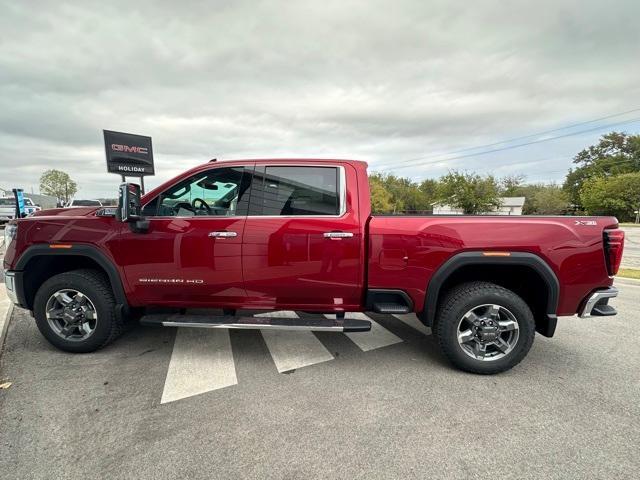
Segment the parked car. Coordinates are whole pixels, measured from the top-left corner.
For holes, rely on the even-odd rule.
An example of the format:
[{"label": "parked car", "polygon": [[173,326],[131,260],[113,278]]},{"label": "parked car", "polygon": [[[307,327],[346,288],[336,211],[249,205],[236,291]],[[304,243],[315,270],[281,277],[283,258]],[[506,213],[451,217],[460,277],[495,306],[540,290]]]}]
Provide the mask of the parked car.
[{"label": "parked car", "polygon": [[[0,224],[5,223],[11,219],[15,218],[15,198],[11,197],[4,197],[0,199]],[[41,210],[40,206],[34,204],[30,198],[26,197],[24,198],[25,206],[25,211],[26,215],[30,215],[37,211]]]},{"label": "parked car", "polygon": [[65,208],[84,207],[99,207],[103,206],[101,202],[98,200],[91,200],[73,199],[73,200],[67,203],[65,207]]},{"label": "parked car", "polygon": [[[138,185],[122,184],[118,209],[52,210],[12,222],[7,231],[7,249],[4,261],[7,289],[14,303],[32,311],[41,333],[56,347],[71,352],[90,352],[107,344],[119,335],[127,318],[137,315],[148,325],[218,328],[301,329],[325,331],[367,331],[371,322],[345,318],[345,312],[416,313],[424,324],[431,327],[444,355],[459,369],[486,375],[507,370],[522,360],[533,344],[535,332],[552,338],[559,316],[578,314],[582,317],[616,315],[616,310],[607,302],[618,294],[612,283],[622,257],[624,235],[614,217],[404,216],[372,216],[365,162],[336,160],[249,160],[209,163],[183,173],[140,198]],[[243,317],[236,315],[238,309],[291,310],[336,314],[336,319]],[[222,308],[223,314],[207,317],[180,313],[191,307]],[[177,309],[172,313],[147,313],[147,307]]]},{"label": "parked car", "polygon": [[15,216],[15,198],[0,198],[0,223],[5,223],[14,218]]}]

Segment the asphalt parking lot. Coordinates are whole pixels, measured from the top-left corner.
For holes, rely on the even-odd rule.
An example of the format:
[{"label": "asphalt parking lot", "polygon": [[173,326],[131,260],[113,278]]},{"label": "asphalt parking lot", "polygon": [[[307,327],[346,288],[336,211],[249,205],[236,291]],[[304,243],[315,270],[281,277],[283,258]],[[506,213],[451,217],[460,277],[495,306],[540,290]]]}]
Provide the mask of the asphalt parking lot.
[{"label": "asphalt parking lot", "polygon": [[640,467],[640,338],[635,335],[640,282],[620,281],[619,316],[605,319],[562,318],[555,339],[537,337],[530,355],[515,370],[496,376],[482,377],[456,371],[443,361],[428,330],[418,328],[411,317],[370,315],[376,323],[372,332],[351,335],[298,332],[279,336],[258,331],[221,331],[134,327],[112,345],[94,354],[74,355],[57,351],[42,339],[27,311],[14,310],[0,363],[0,380],[10,380],[13,386],[0,392],[0,467],[3,478],[417,478],[636,478]]}]

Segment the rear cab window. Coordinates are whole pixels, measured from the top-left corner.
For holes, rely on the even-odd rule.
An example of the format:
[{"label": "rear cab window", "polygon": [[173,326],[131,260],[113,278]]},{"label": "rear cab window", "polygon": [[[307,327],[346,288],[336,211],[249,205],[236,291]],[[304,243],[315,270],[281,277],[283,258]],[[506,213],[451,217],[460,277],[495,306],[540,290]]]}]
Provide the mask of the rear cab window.
[{"label": "rear cab window", "polygon": [[343,212],[344,206],[344,176],[342,167],[332,166],[300,166],[294,165],[276,166],[262,165],[256,167],[253,178],[249,215],[262,216],[339,216]]}]

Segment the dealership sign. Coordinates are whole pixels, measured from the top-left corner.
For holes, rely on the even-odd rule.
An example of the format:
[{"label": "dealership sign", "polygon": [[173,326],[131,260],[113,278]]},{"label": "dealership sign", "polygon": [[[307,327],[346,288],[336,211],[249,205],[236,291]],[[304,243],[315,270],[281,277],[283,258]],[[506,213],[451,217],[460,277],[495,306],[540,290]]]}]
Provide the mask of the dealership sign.
[{"label": "dealership sign", "polygon": [[108,172],[131,176],[137,176],[154,175],[154,168],[152,144],[151,137],[137,135],[126,133],[104,130],[104,137]]}]

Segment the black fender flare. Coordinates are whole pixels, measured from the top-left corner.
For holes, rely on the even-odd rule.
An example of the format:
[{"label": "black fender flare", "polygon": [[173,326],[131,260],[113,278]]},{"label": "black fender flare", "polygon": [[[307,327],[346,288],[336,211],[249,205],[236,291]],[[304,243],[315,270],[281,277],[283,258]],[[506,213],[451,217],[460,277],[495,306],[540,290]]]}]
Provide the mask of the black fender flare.
[{"label": "black fender flare", "polygon": [[33,259],[40,256],[77,256],[86,257],[96,262],[106,273],[109,279],[119,310],[125,310],[116,313],[120,314],[127,313],[129,309],[128,301],[124,289],[121,277],[117,269],[109,257],[108,257],[96,247],[92,245],[70,243],[71,247],[62,249],[57,248],[53,248],[48,244],[38,244],[28,247],[19,258],[16,264],[15,269],[19,271],[24,271],[29,262]]},{"label": "black fender flare", "polygon": [[441,287],[449,276],[462,267],[470,265],[513,265],[526,266],[534,270],[543,280],[546,284],[548,293],[546,313],[546,318],[537,320],[538,331],[545,336],[553,336],[557,321],[556,314],[558,305],[560,288],[558,278],[547,262],[537,255],[529,252],[505,252],[509,255],[491,256],[482,251],[460,252],[451,257],[440,266],[428,282],[425,300],[423,321],[427,325],[433,325],[437,309],[437,302]]}]

